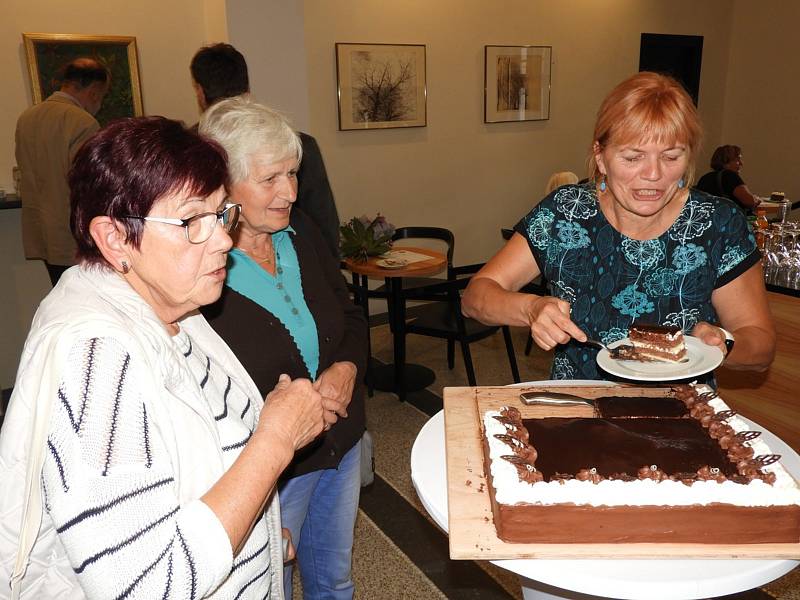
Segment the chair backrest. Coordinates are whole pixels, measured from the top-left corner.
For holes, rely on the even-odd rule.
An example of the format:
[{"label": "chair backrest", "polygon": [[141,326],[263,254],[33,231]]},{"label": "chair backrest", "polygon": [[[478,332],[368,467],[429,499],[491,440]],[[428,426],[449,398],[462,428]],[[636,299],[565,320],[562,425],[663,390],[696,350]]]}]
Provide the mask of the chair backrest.
[{"label": "chair backrest", "polygon": [[433,239],[445,242],[447,246],[447,253],[446,251],[448,273],[452,269],[454,252],[454,235],[449,229],[436,227],[416,226],[404,227],[396,229],[392,239],[395,240],[414,238],[421,239]]}]

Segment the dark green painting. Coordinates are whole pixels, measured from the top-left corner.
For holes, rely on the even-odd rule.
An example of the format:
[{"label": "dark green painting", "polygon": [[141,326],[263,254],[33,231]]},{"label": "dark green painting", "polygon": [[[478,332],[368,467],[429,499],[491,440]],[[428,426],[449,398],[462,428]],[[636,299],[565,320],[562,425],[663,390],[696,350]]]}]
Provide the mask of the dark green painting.
[{"label": "dark green painting", "polygon": [[111,87],[96,118],[102,126],[117,118],[142,115],[142,107],[135,42],[135,38],[129,37],[95,36],[82,36],[67,34],[23,34],[26,48],[34,91],[34,103],[45,99],[60,87],[58,76],[60,69],[67,63],[76,58],[85,57],[96,59],[109,69],[111,76]]}]

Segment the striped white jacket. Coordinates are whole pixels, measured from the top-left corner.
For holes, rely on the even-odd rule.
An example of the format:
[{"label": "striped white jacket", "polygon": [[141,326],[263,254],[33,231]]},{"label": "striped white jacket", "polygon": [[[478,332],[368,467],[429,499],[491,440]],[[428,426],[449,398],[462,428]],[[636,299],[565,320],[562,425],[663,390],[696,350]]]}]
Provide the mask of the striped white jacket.
[{"label": "striped white jacket", "polygon": [[[113,271],[78,266],[68,270],[37,311],[25,346],[0,440],[0,598],[9,597],[12,572],[21,579],[22,598],[146,598],[147,580],[152,573],[141,565],[156,564],[160,548],[139,547],[129,560],[119,561],[105,584],[98,577],[89,583],[75,574],[98,556],[132,544],[128,537],[115,538],[113,519],[109,521],[108,540],[62,538],[71,546],[72,565],[42,496],[42,461],[59,467],[48,445],[48,427],[59,392],[59,373],[63,373],[76,341],[97,338],[113,338],[128,352],[130,362],[140,365],[137,385],[147,413],[149,434],[168,459],[182,525],[192,529],[191,567],[177,563],[188,553],[179,551],[160,575],[171,581],[157,597],[171,598],[236,597],[222,584],[243,560],[240,554],[235,565],[229,541],[221,523],[199,499],[224,472],[222,448],[212,412],[186,362],[149,306]],[[181,320],[181,327],[243,391],[257,402],[256,415],[263,404],[258,390],[233,353],[198,313]],[[264,537],[272,540],[262,561],[269,564],[270,600],[283,598],[280,517],[276,493],[263,519]],[[62,532],[91,512],[107,510],[104,506],[88,506],[71,521],[62,522]],[[253,598],[254,588],[240,587],[238,598]],[[162,479],[155,478],[152,485],[162,485]],[[85,546],[86,556],[78,556]]]}]

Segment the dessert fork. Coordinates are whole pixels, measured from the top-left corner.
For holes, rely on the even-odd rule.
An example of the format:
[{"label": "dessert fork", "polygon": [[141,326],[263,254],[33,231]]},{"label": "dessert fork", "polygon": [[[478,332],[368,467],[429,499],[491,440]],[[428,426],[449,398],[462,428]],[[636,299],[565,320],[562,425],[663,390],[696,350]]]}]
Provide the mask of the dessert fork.
[{"label": "dessert fork", "polygon": [[613,351],[607,347],[604,343],[599,340],[587,337],[587,340],[583,343],[598,347],[601,349],[605,349],[606,350],[610,353]]}]

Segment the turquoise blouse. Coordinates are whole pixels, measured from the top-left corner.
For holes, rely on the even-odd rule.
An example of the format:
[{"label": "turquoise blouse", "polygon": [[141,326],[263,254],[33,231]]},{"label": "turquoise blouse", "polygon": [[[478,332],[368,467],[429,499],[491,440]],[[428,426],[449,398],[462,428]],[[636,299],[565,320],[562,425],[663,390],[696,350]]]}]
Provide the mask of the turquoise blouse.
[{"label": "turquoise blouse", "polygon": [[316,323],[306,303],[302,287],[301,274],[298,258],[290,235],[295,233],[291,226],[272,235],[276,258],[276,275],[272,276],[262,268],[245,253],[235,248],[230,251],[229,255],[226,285],[256,303],[276,317],[287,329],[297,346],[312,379],[316,378],[319,365],[319,341]]},{"label": "turquoise blouse", "polygon": [[[670,228],[657,238],[639,241],[622,235],[611,226],[600,209],[593,184],[569,185],[560,188],[547,197],[516,225],[516,231],[526,238],[537,265],[548,282],[550,294],[571,303],[571,318],[588,336],[608,344],[627,336],[629,327],[636,323],[680,326],[687,333],[700,321],[719,322],[711,300],[713,291],[736,278],[760,260],[760,255],[744,215],[731,201],[692,191],[681,212]],[[556,348],[551,377],[555,379],[604,379],[608,375],[599,371],[595,361],[597,349],[572,341]]]}]

